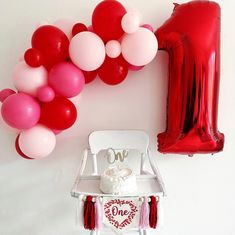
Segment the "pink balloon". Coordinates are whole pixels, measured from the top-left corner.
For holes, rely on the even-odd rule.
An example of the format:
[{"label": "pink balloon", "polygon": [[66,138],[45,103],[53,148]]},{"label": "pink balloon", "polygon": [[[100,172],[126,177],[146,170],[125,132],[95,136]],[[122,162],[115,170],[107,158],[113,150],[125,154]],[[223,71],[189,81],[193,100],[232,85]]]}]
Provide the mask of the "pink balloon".
[{"label": "pink balloon", "polygon": [[49,102],[53,100],[55,96],[55,92],[54,91],[51,87],[47,86],[46,86],[39,88],[37,94],[39,100],[43,102]]},{"label": "pink balloon", "polygon": [[94,33],[87,31],[78,34],[73,37],[70,43],[69,50],[70,57],[73,63],[82,70],[87,71],[92,71],[98,69],[103,63],[105,59],[105,46],[102,40],[99,36]]},{"label": "pink balloon", "polygon": [[69,98],[73,97],[79,94],[82,90],[85,84],[85,79],[83,74],[81,70],[71,63],[69,62],[63,62],[58,64],[53,67],[52,68],[49,73],[49,85],[54,89],[56,93],[62,96]]},{"label": "pink balloon", "polygon": [[4,101],[7,97],[16,93],[16,92],[11,89],[5,89],[1,91],[0,94],[0,102],[4,102]]},{"label": "pink balloon", "polygon": [[91,25],[89,26],[88,27],[88,31],[93,32],[94,34],[94,30],[92,25]]},{"label": "pink balloon", "polygon": [[130,70],[134,71],[138,71],[142,70],[145,66],[139,66],[131,65],[130,63],[129,68]]},{"label": "pink balloon", "polygon": [[31,128],[32,129],[25,130],[20,133],[19,140],[19,147],[22,152],[28,157],[32,158],[37,159],[43,158],[47,156],[54,150],[56,143],[56,139],[55,135],[52,130],[51,130],[44,126],[40,124],[37,124],[37,125]]},{"label": "pink balloon", "polygon": [[123,17],[121,22],[123,30],[128,34],[131,34],[137,31],[139,27],[140,23],[140,19],[137,13],[133,12],[127,12]]},{"label": "pink balloon", "polygon": [[155,57],[157,53],[158,49],[158,42],[156,37],[153,32],[145,28],[141,27],[134,33],[132,34],[126,34],[123,38],[121,44],[122,50],[122,54],[126,61],[130,64],[137,66],[142,66],[146,65],[152,61]]},{"label": "pink balloon", "polygon": [[8,125],[14,128],[21,129],[28,129],[32,127],[39,121],[40,115],[40,106],[38,102],[32,97],[26,94],[22,93],[17,93],[10,96],[3,102],[1,110],[1,113],[4,120]]},{"label": "pink balloon", "polygon": [[154,31],[153,27],[149,24],[143,24],[145,25],[141,25],[141,27],[148,29],[153,32],[154,32]]},{"label": "pink balloon", "polygon": [[106,44],[106,54],[111,58],[115,58],[119,57],[119,56],[121,53],[121,46],[119,42],[120,41],[114,40],[110,40],[112,41],[108,41]]},{"label": "pink balloon", "polygon": [[60,130],[52,129],[53,133],[56,135],[60,134],[62,131],[63,130]]},{"label": "pink balloon", "polygon": [[19,92],[23,92],[36,97],[38,88],[47,84],[47,80],[48,74],[46,69],[42,66],[35,68],[29,66],[24,62],[26,61],[20,61],[16,66],[13,73],[13,83],[16,88]]}]

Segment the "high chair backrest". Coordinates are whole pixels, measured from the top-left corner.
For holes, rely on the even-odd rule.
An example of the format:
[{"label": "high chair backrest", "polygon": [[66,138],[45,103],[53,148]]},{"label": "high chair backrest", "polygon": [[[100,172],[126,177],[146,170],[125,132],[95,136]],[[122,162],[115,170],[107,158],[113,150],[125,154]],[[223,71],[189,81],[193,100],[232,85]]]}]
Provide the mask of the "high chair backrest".
[{"label": "high chair backrest", "polygon": [[124,150],[122,149],[131,150],[138,150],[141,154],[141,167],[140,171],[142,171],[143,170],[144,158],[146,155],[148,150],[149,142],[149,137],[144,131],[134,130],[105,130],[103,131],[98,131],[92,132],[89,136],[89,144],[93,159],[93,174],[96,175],[98,174],[97,165],[97,154],[102,150],[108,149],[111,148],[115,150]]}]

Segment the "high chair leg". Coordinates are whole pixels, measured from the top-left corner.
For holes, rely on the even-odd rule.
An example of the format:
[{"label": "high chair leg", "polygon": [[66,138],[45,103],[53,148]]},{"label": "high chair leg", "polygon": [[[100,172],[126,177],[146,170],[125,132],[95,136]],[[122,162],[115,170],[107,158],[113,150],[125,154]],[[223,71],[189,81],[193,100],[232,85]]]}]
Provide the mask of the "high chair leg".
[{"label": "high chair leg", "polygon": [[146,230],[144,230],[143,233],[144,235],[148,235],[148,231]]}]

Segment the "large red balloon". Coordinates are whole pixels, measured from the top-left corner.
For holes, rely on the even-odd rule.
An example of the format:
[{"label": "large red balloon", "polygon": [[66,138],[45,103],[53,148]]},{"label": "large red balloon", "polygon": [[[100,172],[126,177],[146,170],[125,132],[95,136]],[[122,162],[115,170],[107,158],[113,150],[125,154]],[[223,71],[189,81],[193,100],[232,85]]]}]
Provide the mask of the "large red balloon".
[{"label": "large red balloon", "polygon": [[77,116],[77,112],[76,108],[72,102],[66,98],[62,97],[57,97],[52,101],[47,103],[43,103],[42,105],[40,123],[41,123],[52,129],[59,130],[63,130],[68,128],[72,126],[76,120]]},{"label": "large red balloon", "polygon": [[98,71],[98,74],[102,81],[109,85],[116,85],[124,81],[127,76],[129,67],[129,64],[124,60],[122,56],[117,57],[119,58],[114,58],[106,57],[105,61]]},{"label": "large red balloon", "polygon": [[56,27],[51,25],[46,25],[38,28],[34,33],[32,37],[32,47],[40,52],[42,57],[41,59],[44,66],[49,69],[54,65],[60,62],[65,61],[69,58],[69,54],[68,50],[69,46],[69,41],[67,37],[64,33],[63,31]]},{"label": "large red balloon", "polygon": [[118,1],[112,0],[105,0],[98,4],[95,9],[92,16],[92,24],[94,32],[97,34],[106,42],[110,40],[119,39],[124,33],[121,24],[122,17],[126,14],[126,11],[124,7]]},{"label": "large red balloon", "polygon": [[171,17],[162,27],[157,30],[156,35],[158,39],[160,49],[168,51],[170,60],[169,83],[167,111],[167,126],[166,131],[158,135],[159,147],[159,151],[165,153],[181,153],[190,155],[196,153],[214,153],[222,150],[224,143],[224,135],[219,132],[217,128],[217,116],[219,89],[220,71],[220,8],[218,4],[210,1],[193,1],[188,3],[180,5],[176,4],[174,11]]}]

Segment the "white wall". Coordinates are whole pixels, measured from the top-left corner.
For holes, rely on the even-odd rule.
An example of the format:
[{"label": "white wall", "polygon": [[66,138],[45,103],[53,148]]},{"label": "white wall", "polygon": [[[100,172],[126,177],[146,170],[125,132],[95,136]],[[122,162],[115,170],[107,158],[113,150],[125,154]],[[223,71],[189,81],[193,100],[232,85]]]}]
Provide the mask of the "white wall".
[{"label": "white wall", "polygon": [[[15,134],[3,128],[2,123],[0,131],[0,235],[62,235],[85,234],[77,231],[74,225],[75,201],[71,198],[69,193],[81,158],[80,153],[87,143],[87,136],[92,130],[109,129],[144,129],[150,134],[152,146],[156,147],[156,134],[165,129],[165,115],[167,84],[167,55],[163,52],[159,52],[155,61],[139,73],[130,73],[126,81],[121,85],[114,87],[107,86],[97,79],[93,84],[87,86],[79,99],[75,101],[78,106],[79,118],[75,126],[58,137],[58,142],[55,152],[48,158],[38,161],[28,161],[21,158],[15,153],[14,146]],[[172,235],[223,235],[235,235],[235,189],[234,185],[235,175],[235,149],[234,145],[235,137],[235,103],[234,80],[235,70],[233,54],[235,52],[234,1],[230,0],[220,0],[222,11],[222,65],[219,116],[219,129],[226,134],[225,150],[215,156],[205,155],[197,156],[193,158],[177,155],[171,155],[163,156],[157,152],[156,158],[168,190],[168,196],[165,202],[165,229],[151,234]],[[92,11],[98,0],[43,0],[39,1],[35,0],[0,0],[0,89],[7,87],[12,87],[11,78],[12,69],[17,62],[18,58],[30,44],[30,37],[37,22],[47,19],[54,20],[63,17],[71,17],[89,24]],[[151,23],[156,29],[170,16],[173,6],[173,1],[150,0],[146,1],[139,0],[125,1],[139,9],[143,14],[145,21]]]}]

